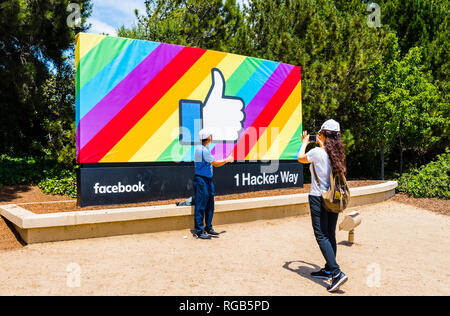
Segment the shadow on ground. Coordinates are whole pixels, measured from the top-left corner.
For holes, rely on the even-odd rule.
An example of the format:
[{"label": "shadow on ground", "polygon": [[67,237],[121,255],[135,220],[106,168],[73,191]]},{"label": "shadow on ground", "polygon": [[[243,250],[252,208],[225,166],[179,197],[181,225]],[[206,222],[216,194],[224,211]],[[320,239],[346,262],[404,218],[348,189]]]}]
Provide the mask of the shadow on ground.
[{"label": "shadow on ground", "polygon": [[14,227],[14,225],[6,219],[0,215],[0,250],[10,250],[20,248],[27,245],[26,244],[21,237]]},{"label": "shadow on ground", "polygon": [[[190,233],[191,233],[193,238],[197,238],[195,229],[190,229]],[[213,238],[219,238],[220,234],[223,234],[227,232],[225,231],[221,231],[217,233],[219,233],[219,236],[210,236]]]},{"label": "shadow on ground", "polygon": [[0,203],[7,202],[11,201],[19,197],[19,193],[22,193],[30,191],[32,189],[28,186],[24,185],[18,185],[16,186],[6,186],[0,187]]},{"label": "shadow on ground", "polygon": [[339,242],[338,245],[342,245],[344,246],[351,247],[355,244],[350,242],[344,240],[344,241]]},{"label": "shadow on ground", "polygon": [[[306,262],[301,260],[296,260],[298,261],[287,261],[283,266],[284,269],[288,270],[297,274],[302,277],[314,282],[315,283],[322,286],[326,289],[329,285],[329,284],[330,283],[325,280],[311,277],[311,272],[317,271],[321,269],[318,265]],[[345,292],[341,290],[337,291],[333,293],[339,294],[343,294]]]}]

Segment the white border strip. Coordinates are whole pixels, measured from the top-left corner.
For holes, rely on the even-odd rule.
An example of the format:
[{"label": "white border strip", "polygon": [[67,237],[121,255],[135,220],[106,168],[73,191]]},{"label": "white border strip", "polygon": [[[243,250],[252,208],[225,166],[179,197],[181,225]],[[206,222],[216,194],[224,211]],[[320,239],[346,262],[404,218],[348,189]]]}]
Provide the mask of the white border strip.
[{"label": "white border strip", "polygon": [[[22,229],[43,228],[47,227],[66,226],[138,220],[166,217],[193,215],[193,207],[187,206],[180,207],[173,205],[148,206],[98,210],[54,213],[48,214],[35,214],[15,204],[0,206],[0,215],[4,217]],[[260,208],[303,204],[308,203],[308,193],[301,194],[283,195],[233,200],[219,201],[215,203],[215,212],[226,212]],[[363,187],[351,188],[350,191],[352,197],[374,194],[391,190],[397,187],[397,181],[389,181],[389,182]]]}]

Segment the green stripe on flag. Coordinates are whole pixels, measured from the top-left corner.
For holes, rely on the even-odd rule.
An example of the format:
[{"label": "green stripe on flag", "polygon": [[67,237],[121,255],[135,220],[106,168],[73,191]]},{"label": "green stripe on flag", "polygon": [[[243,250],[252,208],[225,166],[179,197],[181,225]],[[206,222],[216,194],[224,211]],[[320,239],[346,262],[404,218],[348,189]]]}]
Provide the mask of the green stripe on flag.
[{"label": "green stripe on flag", "polygon": [[79,79],[78,91],[88,82],[100,71],[107,65],[129,45],[134,41],[129,39],[110,37],[105,37],[104,39],[86,54],[81,60],[78,68],[78,72],[80,72],[80,68],[82,68],[83,76]]},{"label": "green stripe on flag", "polygon": [[191,146],[185,145],[181,145],[179,142],[179,138],[176,138],[166,149],[158,158],[156,161],[159,162],[172,162],[181,161],[182,157],[189,151],[191,150]]},{"label": "green stripe on flag", "polygon": [[295,160],[297,157],[299,150],[301,146],[302,125],[302,123],[301,123],[283,152],[281,155],[280,160]]},{"label": "green stripe on flag", "polygon": [[251,57],[247,57],[230,77],[226,82],[225,94],[231,96],[235,96],[250,78],[259,67],[262,64],[263,60]]}]

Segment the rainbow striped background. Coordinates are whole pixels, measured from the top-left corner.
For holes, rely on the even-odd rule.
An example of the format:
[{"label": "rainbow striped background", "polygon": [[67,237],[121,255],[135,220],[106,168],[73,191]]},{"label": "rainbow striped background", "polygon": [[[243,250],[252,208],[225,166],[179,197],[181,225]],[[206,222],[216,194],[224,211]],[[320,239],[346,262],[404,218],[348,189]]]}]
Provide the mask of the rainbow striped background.
[{"label": "rainbow striped background", "polygon": [[[261,59],[202,49],[169,44],[91,34],[81,33],[76,36],[76,129],[77,161],[81,163],[193,161],[193,146],[179,144],[179,99],[204,100],[212,84],[211,69],[218,68],[226,80],[225,96],[238,96],[244,100],[246,117],[239,141],[235,144],[209,145],[218,160],[233,152],[236,160],[295,160],[301,143],[302,122],[301,113],[301,74],[300,67]],[[252,127],[256,128],[258,134],[251,133]],[[273,128],[278,128],[278,133],[272,133]]]}]

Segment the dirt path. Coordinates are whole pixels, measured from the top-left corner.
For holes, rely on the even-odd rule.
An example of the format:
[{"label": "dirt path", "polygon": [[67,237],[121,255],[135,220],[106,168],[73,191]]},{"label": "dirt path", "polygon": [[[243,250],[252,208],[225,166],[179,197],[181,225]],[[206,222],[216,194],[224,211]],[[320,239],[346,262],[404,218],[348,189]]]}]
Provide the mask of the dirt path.
[{"label": "dirt path", "polygon": [[[0,251],[0,295],[61,295],[268,295],[328,295],[325,282],[311,279],[308,274],[324,263],[312,232],[309,215],[276,220],[217,226],[216,231],[226,231],[220,238],[207,241],[193,239],[188,230],[32,245],[14,251]],[[450,274],[447,269],[450,264],[450,217],[392,201],[382,203],[360,207],[364,221],[357,229],[355,237],[357,244],[350,247],[345,245],[347,233],[338,232],[338,262],[350,278],[339,295],[450,295]],[[80,268],[80,287],[71,287],[67,285],[77,285],[77,267]]]}]

